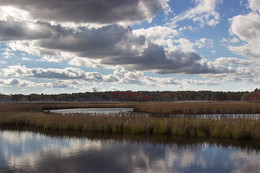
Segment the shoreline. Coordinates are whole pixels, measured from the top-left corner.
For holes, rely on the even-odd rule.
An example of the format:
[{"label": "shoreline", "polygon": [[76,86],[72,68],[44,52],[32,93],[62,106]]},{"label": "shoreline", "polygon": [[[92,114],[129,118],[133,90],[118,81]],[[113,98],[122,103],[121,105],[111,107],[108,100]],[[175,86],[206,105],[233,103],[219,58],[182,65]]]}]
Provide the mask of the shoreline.
[{"label": "shoreline", "polygon": [[[190,115],[194,112],[204,112],[206,114],[213,110],[220,114],[223,110],[228,110],[228,112],[240,112],[247,111],[251,113],[258,114],[260,111],[260,103],[229,102],[209,103],[166,103],[149,103],[138,103],[96,104],[83,103],[79,104],[71,103],[66,104],[62,103],[58,104],[37,104],[33,103],[19,104],[0,104],[0,127],[3,128],[9,126],[24,128],[30,127],[34,128],[51,130],[56,131],[63,131],[111,133],[118,134],[141,134],[164,135],[174,136],[195,137],[210,137],[217,138],[240,139],[260,139],[260,119],[255,119],[237,118],[231,119],[227,118],[213,119],[215,118],[201,119],[194,117],[167,117],[167,113],[174,111],[178,113],[180,111],[185,111],[185,115]],[[73,107],[77,108],[82,106],[87,107],[133,107],[137,110],[144,109],[146,113],[153,113],[159,115],[166,115],[166,116],[143,116],[142,113],[135,112],[126,114],[109,116],[105,115],[98,115],[94,116],[89,114],[68,114],[64,115],[56,114],[49,114],[43,113],[44,108],[64,108]]]},{"label": "shoreline", "polygon": [[14,127],[25,128],[29,127],[46,130],[61,131],[89,132],[93,133],[97,132],[104,133],[127,134],[138,134],[167,135],[174,136],[197,137],[229,138],[230,139],[260,139],[260,119],[255,120],[253,119],[245,119],[241,118],[233,119],[224,118],[218,119],[208,119],[168,117],[162,117],[144,116],[134,113],[133,114],[108,116],[100,115],[95,116],[86,114],[72,114],[66,115],[35,113],[13,113],[11,114],[0,115],[0,126],[1,128],[13,126]]}]

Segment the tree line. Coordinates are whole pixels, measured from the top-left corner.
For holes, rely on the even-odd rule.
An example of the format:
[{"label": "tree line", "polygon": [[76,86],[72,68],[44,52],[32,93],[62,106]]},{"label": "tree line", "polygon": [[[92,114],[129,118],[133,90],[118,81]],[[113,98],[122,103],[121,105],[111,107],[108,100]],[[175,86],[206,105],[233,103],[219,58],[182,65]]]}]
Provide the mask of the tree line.
[{"label": "tree line", "polygon": [[135,101],[139,102],[146,101],[171,102],[178,101],[260,101],[260,89],[256,89],[251,92],[234,92],[212,91],[129,91],[114,91],[96,92],[98,91],[92,92],[78,93],[66,94],[68,93],[60,94],[32,94],[28,95],[20,94],[14,94],[10,95],[0,94],[0,102],[19,102],[42,101],[56,101],[79,102],[105,102],[103,101],[112,102],[114,101],[119,102],[126,102]]}]

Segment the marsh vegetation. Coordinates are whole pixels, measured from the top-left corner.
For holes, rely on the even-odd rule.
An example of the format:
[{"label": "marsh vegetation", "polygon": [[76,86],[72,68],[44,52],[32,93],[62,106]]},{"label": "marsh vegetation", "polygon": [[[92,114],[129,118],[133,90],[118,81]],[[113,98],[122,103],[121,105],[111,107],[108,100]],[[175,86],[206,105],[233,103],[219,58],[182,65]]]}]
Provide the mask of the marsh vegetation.
[{"label": "marsh vegetation", "polygon": [[[107,133],[144,134],[161,134],[192,137],[211,137],[222,138],[245,139],[260,139],[260,119],[254,119],[242,117],[238,117],[206,118],[208,119],[197,118],[195,114],[220,113],[230,113],[234,114],[239,113],[256,114],[260,113],[260,103],[226,102],[216,103],[212,102],[208,103],[187,103],[181,102],[183,103],[131,103],[95,104],[83,103],[79,104],[75,103],[59,103],[55,104],[51,103],[39,103],[35,104],[31,103],[23,104],[0,104],[0,127],[7,127],[11,126],[20,127],[36,127],[34,128],[62,131],[97,132]],[[132,112],[113,115],[78,114],[68,114],[64,115],[56,114],[46,114],[42,111],[47,108],[52,109],[63,108],[67,108],[71,107],[133,107],[137,112]],[[194,114],[194,116],[186,116],[178,117],[166,116],[169,114],[185,114],[190,115]],[[150,112],[152,116],[146,114]]]}]

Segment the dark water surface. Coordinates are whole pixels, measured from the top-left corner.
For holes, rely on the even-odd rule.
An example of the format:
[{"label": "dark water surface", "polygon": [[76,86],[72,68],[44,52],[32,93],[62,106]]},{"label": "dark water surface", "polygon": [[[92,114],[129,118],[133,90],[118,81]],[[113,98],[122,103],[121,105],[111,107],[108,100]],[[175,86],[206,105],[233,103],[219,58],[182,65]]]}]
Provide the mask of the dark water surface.
[{"label": "dark water surface", "polygon": [[205,172],[232,172],[237,173],[244,172],[248,173],[253,172],[260,172],[260,166],[259,141],[238,141],[228,140],[196,139],[157,136],[151,137],[133,137],[101,136],[97,134],[93,134],[85,137],[77,137],[72,135],[64,136],[54,135],[43,133],[26,131],[0,130],[0,172],[46,172],[50,173],[55,172],[147,172]]}]

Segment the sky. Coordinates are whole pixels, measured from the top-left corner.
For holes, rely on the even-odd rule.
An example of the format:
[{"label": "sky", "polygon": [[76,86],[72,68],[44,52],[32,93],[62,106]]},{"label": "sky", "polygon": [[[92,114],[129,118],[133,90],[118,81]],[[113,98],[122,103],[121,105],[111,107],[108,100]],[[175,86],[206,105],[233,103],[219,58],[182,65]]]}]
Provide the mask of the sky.
[{"label": "sky", "polygon": [[49,94],[87,92],[93,91],[93,87],[99,91],[124,91],[128,90],[137,91],[174,91],[189,90],[198,91],[202,90],[223,91],[250,91],[260,87],[260,0],[110,0],[14,0],[0,0],[0,94],[19,94],[44,93]]}]

